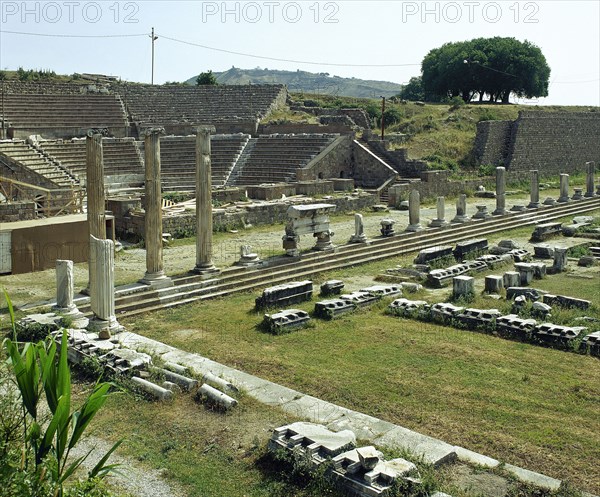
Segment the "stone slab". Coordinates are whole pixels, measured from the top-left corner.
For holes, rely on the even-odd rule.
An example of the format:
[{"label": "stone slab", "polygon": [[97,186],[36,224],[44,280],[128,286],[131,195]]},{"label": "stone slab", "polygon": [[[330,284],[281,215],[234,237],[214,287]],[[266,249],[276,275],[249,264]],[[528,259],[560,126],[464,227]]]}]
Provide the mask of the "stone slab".
[{"label": "stone slab", "polygon": [[338,431],[348,429],[354,432],[358,440],[372,441],[397,427],[394,424],[365,414],[353,411],[348,411],[339,418],[327,425],[329,430]]},{"label": "stone slab", "polygon": [[538,473],[508,464],[504,464],[504,469],[515,476],[521,481],[552,490],[558,490],[561,484],[561,481],[542,474]]},{"label": "stone slab", "polygon": [[351,411],[347,409],[308,395],[303,395],[302,397],[287,403],[281,406],[284,411],[297,417],[307,419],[315,423],[328,424],[340,418]]},{"label": "stone slab", "polygon": [[500,465],[499,461],[490,457],[483,455],[459,446],[455,446],[454,448],[459,461],[465,462],[476,465],[489,468],[494,468]]},{"label": "stone slab", "polygon": [[247,394],[262,403],[271,406],[280,406],[300,398],[304,395],[299,392],[277,384],[268,382],[270,383],[268,384],[252,390]]},{"label": "stone slab", "polygon": [[454,447],[447,443],[402,427],[396,427],[374,441],[376,445],[399,449],[404,449],[409,451],[416,456],[422,456],[424,461],[435,466],[438,466],[444,463],[451,462],[456,459],[456,453]]}]

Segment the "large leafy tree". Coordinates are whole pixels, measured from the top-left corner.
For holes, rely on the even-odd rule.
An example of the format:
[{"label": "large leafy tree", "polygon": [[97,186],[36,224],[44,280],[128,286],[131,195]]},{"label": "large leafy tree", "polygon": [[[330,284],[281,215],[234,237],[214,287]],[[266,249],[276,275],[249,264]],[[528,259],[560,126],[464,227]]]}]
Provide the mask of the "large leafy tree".
[{"label": "large leafy tree", "polygon": [[487,94],[490,102],[508,102],[511,94],[521,97],[543,97],[548,95],[548,88],[550,69],[543,54],[539,48],[528,41],[522,42],[513,38],[493,37],[495,38],[480,38],[463,42],[448,43],[429,52],[422,62],[422,82],[425,95],[428,100],[439,98],[460,96],[466,103],[477,97],[482,102]]},{"label": "large leafy tree", "polygon": [[212,70],[207,71],[209,72],[204,72],[199,75],[196,79],[196,83],[198,86],[205,85],[218,85],[218,84],[217,80],[212,71]]}]

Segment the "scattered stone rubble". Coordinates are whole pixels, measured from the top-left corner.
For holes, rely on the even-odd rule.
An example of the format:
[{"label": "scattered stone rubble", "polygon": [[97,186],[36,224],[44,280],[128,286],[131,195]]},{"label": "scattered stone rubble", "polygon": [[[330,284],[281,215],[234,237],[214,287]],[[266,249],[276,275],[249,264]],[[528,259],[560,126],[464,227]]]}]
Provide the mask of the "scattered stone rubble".
[{"label": "scattered stone rubble", "polygon": [[263,292],[261,296],[256,298],[255,303],[257,309],[280,306],[306,301],[312,299],[313,287],[312,281],[308,280],[303,281],[287,283],[267,288]]}]

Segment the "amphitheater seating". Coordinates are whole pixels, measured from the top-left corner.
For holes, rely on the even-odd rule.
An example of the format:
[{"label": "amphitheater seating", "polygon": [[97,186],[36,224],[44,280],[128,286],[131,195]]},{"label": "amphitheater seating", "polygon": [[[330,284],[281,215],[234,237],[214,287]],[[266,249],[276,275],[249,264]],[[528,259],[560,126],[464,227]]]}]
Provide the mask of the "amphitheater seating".
[{"label": "amphitheater seating", "polygon": [[[195,136],[189,136],[181,137],[173,136],[162,137],[160,143],[161,149],[162,191],[195,191],[195,167],[196,162],[195,149]],[[240,155],[250,136],[245,134],[236,134],[232,135],[211,135],[211,159],[212,181],[213,186],[223,186]]]},{"label": "amphitheater seating", "polygon": [[50,159],[23,140],[7,140],[5,141],[0,141],[0,154],[19,164],[23,167],[32,171],[44,177],[60,188],[69,187],[74,185],[78,185],[78,181],[71,175]]},{"label": "amphitheater seating", "polygon": [[9,130],[9,136],[20,137],[29,134],[39,134],[49,137],[63,137],[81,136],[90,128],[108,128],[110,133],[116,136],[126,136],[128,126],[121,102],[117,95],[103,94],[56,94],[6,93],[3,97],[4,118]]},{"label": "amphitheater seating", "polygon": [[235,186],[248,185],[256,185],[264,183],[275,183],[296,181],[296,169],[306,166],[310,161],[339,136],[332,134],[297,134],[295,135],[264,135],[259,137],[251,153],[244,163],[234,182]]},{"label": "amphitheater seating", "polygon": [[182,124],[213,124],[227,122],[254,121],[265,116],[281,97],[285,95],[285,87],[281,85],[202,86],[173,86],[123,85],[114,89],[121,95],[132,121],[138,123],[141,128],[155,125]]},{"label": "amphitheater seating", "polygon": [[[103,153],[105,176],[143,175],[144,171],[142,161],[135,142],[133,138],[103,138]],[[72,140],[49,140],[39,142],[40,149],[57,161],[65,168],[83,181],[86,177],[86,139],[74,139]]]}]

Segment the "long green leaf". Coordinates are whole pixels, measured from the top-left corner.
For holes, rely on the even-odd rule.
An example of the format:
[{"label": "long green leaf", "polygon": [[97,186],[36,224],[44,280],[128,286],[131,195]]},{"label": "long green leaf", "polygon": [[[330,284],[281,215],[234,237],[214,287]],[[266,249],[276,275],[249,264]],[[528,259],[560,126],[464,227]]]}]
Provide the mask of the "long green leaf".
[{"label": "long green leaf", "polygon": [[114,451],[120,446],[123,441],[123,438],[115,443],[109,451],[103,456],[89,473],[89,477],[90,479],[94,478],[98,476],[102,478],[103,477],[112,472],[121,465],[119,464],[105,465],[105,464]]},{"label": "long green leaf", "polygon": [[58,481],[59,485],[62,485],[74,472],[88,457],[92,450],[92,448],[87,454],[77,459],[71,463],[61,475]]},{"label": "long green leaf", "polygon": [[42,341],[38,346],[38,351],[40,362],[42,377],[42,382],[49,407],[52,413],[55,414],[58,403],[59,394],[57,391],[57,370],[55,360],[56,362],[56,343],[52,339],[47,352]]},{"label": "long green leaf", "polygon": [[84,431],[100,408],[104,405],[108,397],[107,393],[111,385],[110,383],[101,383],[96,385],[93,391],[83,405],[80,410],[73,414],[73,420],[74,424],[73,431],[69,445],[69,450],[77,443]]},{"label": "long green leaf", "polygon": [[55,434],[67,431],[70,423],[69,408],[67,402],[62,398],[60,398],[55,412],[46,430],[39,449],[39,460],[37,464],[55,447],[57,454],[57,459],[60,464],[65,450],[64,443],[62,448],[58,442],[59,436],[57,436],[57,444],[54,443],[54,438]]},{"label": "long green leaf", "polygon": [[15,342],[17,342],[16,325],[15,315],[14,310],[11,299],[10,298],[6,289],[4,287],[3,291],[6,303],[8,308],[13,334],[13,338]]},{"label": "long green leaf", "polygon": [[37,354],[35,348],[29,343],[25,345],[23,351],[19,353],[18,345],[10,340],[5,341],[6,348],[11,360],[17,384],[21,394],[24,406],[33,419],[37,419],[37,405],[39,397],[39,370],[36,358]]}]

